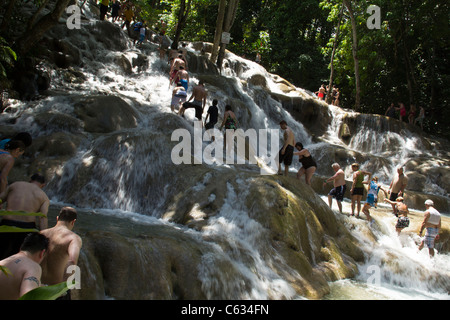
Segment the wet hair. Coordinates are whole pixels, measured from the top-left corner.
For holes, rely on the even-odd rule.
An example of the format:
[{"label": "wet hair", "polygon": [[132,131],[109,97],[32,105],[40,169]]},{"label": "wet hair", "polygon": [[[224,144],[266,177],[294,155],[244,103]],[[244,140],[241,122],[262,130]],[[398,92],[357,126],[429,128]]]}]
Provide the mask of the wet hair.
[{"label": "wet hair", "polygon": [[204,81],[202,80],[201,79],[198,83],[198,85],[204,85]]},{"label": "wet hair", "polygon": [[27,235],[24,240],[20,248],[21,251],[25,251],[29,252],[33,254],[43,250],[48,250],[49,240],[46,236],[37,232],[32,232]]},{"label": "wet hair", "polygon": [[11,139],[14,140],[18,140],[22,141],[25,145],[27,147],[29,147],[32,143],[32,138],[30,134],[26,132],[19,132]]},{"label": "wet hair", "polygon": [[218,100],[216,99],[214,99],[212,103],[215,107],[218,103]]},{"label": "wet hair", "polygon": [[229,105],[226,105],[225,108],[226,111],[231,111],[232,109],[233,108]]},{"label": "wet hair", "polygon": [[77,219],[77,210],[71,207],[63,207],[60,212],[58,216],[58,221],[71,222]]},{"label": "wet hair", "polygon": [[20,148],[21,150],[25,150],[26,146],[24,142],[20,140],[17,140],[13,139],[6,143],[5,148],[5,150],[14,150]]},{"label": "wet hair", "polygon": [[282,125],[282,124],[287,125],[287,122],[284,120],[282,120],[282,122],[281,120],[279,124]]},{"label": "wet hair", "polygon": [[302,150],[304,148],[302,143],[301,142],[297,142],[295,145],[297,148],[297,146],[301,148]]},{"label": "wet hair", "polygon": [[46,181],[45,177],[37,173],[36,173],[31,176],[30,181],[34,181],[38,182],[45,185]]},{"label": "wet hair", "polygon": [[183,66],[179,66],[180,71],[181,70],[184,70],[184,67]]}]

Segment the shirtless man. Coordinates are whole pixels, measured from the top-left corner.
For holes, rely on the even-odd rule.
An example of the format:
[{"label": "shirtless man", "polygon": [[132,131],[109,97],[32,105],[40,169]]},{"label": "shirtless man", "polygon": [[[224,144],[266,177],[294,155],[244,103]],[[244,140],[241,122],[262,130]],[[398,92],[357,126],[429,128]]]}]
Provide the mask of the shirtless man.
[{"label": "shirtless man", "polygon": [[[390,193],[390,195],[389,200],[394,201],[396,201],[397,196],[401,196],[404,197],[404,190],[407,184],[408,180],[408,178],[404,175],[402,166],[397,169],[398,176],[393,179],[390,185],[388,193]],[[397,216],[397,210],[395,204],[392,204],[393,213]]]},{"label": "shirtless man", "polygon": [[[35,213],[39,212],[45,215],[45,217],[38,217],[38,224],[36,224],[36,216],[30,216],[4,215],[0,225],[12,226],[29,229],[34,229],[37,227],[41,230],[46,229],[48,225],[47,216],[49,204],[49,199],[42,189],[45,184],[45,178],[35,173],[31,178],[30,182],[20,181],[12,183],[0,196],[0,200],[7,202],[6,211],[22,211],[30,213]],[[0,241],[2,244],[0,254],[0,260],[18,252],[26,234],[21,232],[19,233],[0,233]]]},{"label": "shirtless man", "polygon": [[395,205],[397,210],[398,215],[398,219],[395,227],[398,234],[399,236],[402,229],[403,229],[409,226],[410,221],[408,217],[409,211],[408,206],[402,202],[404,201],[403,197],[397,197],[395,202],[385,198],[385,202],[387,202],[391,204],[391,205]]},{"label": "shirtless man", "polygon": [[432,258],[434,255],[434,248],[435,240],[439,240],[439,233],[441,226],[441,216],[439,212],[434,208],[434,202],[428,198],[425,203],[426,210],[424,214],[424,219],[420,229],[419,236],[422,236],[422,232],[426,227],[426,233],[424,238],[419,246],[419,250],[422,250],[423,246],[426,244],[429,250],[429,254]]},{"label": "shirtless man", "polygon": [[16,300],[26,293],[40,286],[40,282],[42,270],[39,264],[42,260],[48,247],[49,240],[44,236],[38,233],[29,233],[22,244],[19,252],[0,261],[0,265],[8,269],[8,274],[0,273],[0,300]]},{"label": "shirtless man", "polygon": [[25,149],[25,145],[22,141],[18,140],[12,140],[6,143],[5,150],[0,150],[0,194],[6,190],[8,182],[7,177],[15,162],[15,159],[24,153]]},{"label": "shirtless man", "polygon": [[182,65],[181,67],[180,65],[179,70],[176,75],[174,81],[176,83],[181,82],[182,85],[185,89],[186,92],[188,89],[189,79],[189,75],[188,73]]},{"label": "shirtless man", "polygon": [[[201,79],[196,87],[194,87],[193,90],[192,94],[188,101],[183,104],[178,114],[184,117],[184,113],[186,109],[191,108],[195,108],[195,116],[198,120],[202,121],[202,115],[206,104],[207,92],[205,88],[204,87],[204,83]],[[193,98],[194,100],[192,103],[190,102]]]},{"label": "shirtless man", "polygon": [[280,149],[278,157],[279,157],[278,170],[278,175],[282,175],[281,168],[281,163],[284,163],[284,175],[287,176],[288,174],[289,167],[292,163],[295,141],[295,137],[293,132],[287,125],[286,121],[282,120],[280,123],[280,127],[284,132],[284,146]]},{"label": "shirtless man", "polygon": [[[73,265],[77,266],[80,251],[82,246],[82,241],[80,237],[72,231],[77,217],[77,211],[71,207],[63,207],[60,212],[55,227],[41,231],[42,234],[49,238],[50,241],[48,251],[41,264],[42,268],[42,283],[48,285],[53,285],[67,280],[67,279],[71,274],[71,272],[67,273],[67,268]],[[70,300],[70,291],[66,298]]]},{"label": "shirtless man", "polygon": [[329,192],[328,196],[328,200],[330,208],[332,208],[332,199],[335,198],[337,202],[340,213],[342,213],[342,203],[346,189],[345,174],[338,163],[332,163],[332,167],[336,174],[326,180],[323,185],[325,186],[327,183],[333,181],[334,188]]},{"label": "shirtless man", "polygon": [[179,54],[177,58],[174,59],[170,70],[170,85],[172,85],[173,81],[174,81],[181,66],[185,69],[187,70],[186,63],[186,62],[181,54]]}]

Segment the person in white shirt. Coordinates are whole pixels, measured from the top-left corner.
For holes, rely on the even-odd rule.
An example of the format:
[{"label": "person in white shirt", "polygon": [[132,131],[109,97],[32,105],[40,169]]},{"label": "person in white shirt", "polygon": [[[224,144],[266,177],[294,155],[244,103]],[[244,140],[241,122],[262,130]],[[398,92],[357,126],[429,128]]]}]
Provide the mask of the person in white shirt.
[{"label": "person in white shirt", "polygon": [[435,240],[439,240],[439,233],[441,226],[441,216],[439,212],[434,208],[434,202],[428,198],[425,203],[426,210],[424,214],[424,219],[420,229],[419,236],[422,236],[422,231],[426,228],[425,236],[421,242],[419,246],[419,250],[421,251],[425,244],[428,248],[430,256],[433,257],[434,255],[434,248]]}]

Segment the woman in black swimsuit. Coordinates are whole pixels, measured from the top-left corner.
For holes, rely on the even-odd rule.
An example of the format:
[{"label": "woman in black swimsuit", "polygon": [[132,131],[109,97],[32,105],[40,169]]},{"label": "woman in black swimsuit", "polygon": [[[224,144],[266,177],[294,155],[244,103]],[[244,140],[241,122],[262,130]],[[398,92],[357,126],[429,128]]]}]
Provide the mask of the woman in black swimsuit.
[{"label": "woman in black swimsuit", "polygon": [[310,185],[311,183],[311,179],[317,167],[316,163],[312,157],[309,151],[303,147],[302,143],[298,142],[295,144],[295,148],[300,152],[294,152],[294,155],[298,155],[299,157],[299,162],[302,163],[302,167],[299,170],[297,174],[297,178],[300,179],[305,174],[305,178],[306,184]]}]

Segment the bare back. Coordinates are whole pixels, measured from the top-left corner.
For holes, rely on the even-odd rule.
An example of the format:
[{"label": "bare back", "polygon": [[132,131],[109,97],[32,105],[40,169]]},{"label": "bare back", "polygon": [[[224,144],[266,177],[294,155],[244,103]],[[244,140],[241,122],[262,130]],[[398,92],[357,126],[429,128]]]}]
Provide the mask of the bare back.
[{"label": "bare back", "polygon": [[55,227],[41,231],[41,233],[50,239],[48,251],[41,264],[42,268],[42,284],[53,285],[65,281],[66,277],[66,270],[69,265],[77,264],[82,243],[81,239],[78,235],[64,227],[56,225]]},{"label": "bare back", "polygon": [[399,193],[400,190],[402,190],[402,188],[406,187],[408,181],[407,177],[404,174],[396,176],[392,182],[392,192],[395,193]]},{"label": "bare back", "polygon": [[[46,215],[48,214],[49,200],[46,194],[39,186],[34,183],[19,181],[13,183],[8,187],[6,200],[7,202],[7,210],[14,211],[23,211],[33,213],[40,212]],[[4,216],[5,219],[26,222],[34,222],[36,218],[32,216],[31,217],[25,216]],[[47,227],[47,218],[40,218],[41,229]]]},{"label": "bare back", "polygon": [[37,288],[40,284],[41,272],[41,268],[38,263],[27,257],[21,253],[18,253],[0,261],[0,265],[1,265],[9,269],[10,274],[6,275],[2,272],[0,272],[0,300],[16,300],[21,296],[32,289]]},{"label": "bare back", "polygon": [[341,169],[339,169],[334,176],[334,187],[336,187],[341,186],[346,184],[345,179],[345,174],[343,170]]}]

